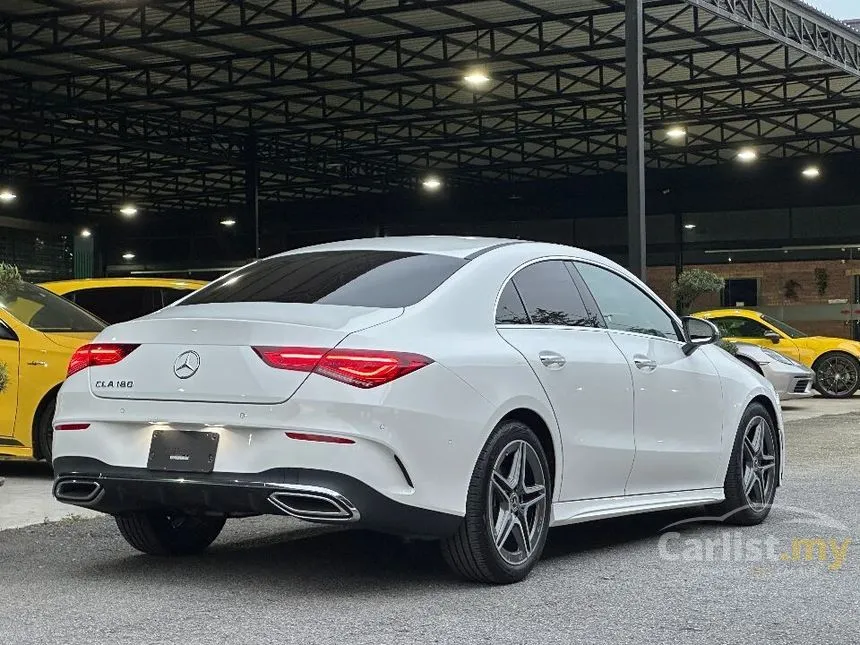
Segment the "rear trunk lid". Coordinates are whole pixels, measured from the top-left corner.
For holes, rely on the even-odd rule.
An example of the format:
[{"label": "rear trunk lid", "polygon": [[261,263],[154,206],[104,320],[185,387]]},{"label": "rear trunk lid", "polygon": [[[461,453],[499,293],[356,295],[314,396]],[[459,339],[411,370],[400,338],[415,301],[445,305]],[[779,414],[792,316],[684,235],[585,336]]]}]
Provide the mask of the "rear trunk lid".
[{"label": "rear trunk lid", "polygon": [[291,397],[307,377],[307,373],[271,368],[252,349],[261,346],[333,348],[351,333],[395,319],[404,312],[402,308],[392,309],[306,304],[243,303],[239,304],[208,304],[171,307],[141,319],[111,327],[99,337],[98,342],[138,344],[137,348],[116,364],[89,368],[90,386],[95,396],[107,399],[272,404],[283,403]]}]

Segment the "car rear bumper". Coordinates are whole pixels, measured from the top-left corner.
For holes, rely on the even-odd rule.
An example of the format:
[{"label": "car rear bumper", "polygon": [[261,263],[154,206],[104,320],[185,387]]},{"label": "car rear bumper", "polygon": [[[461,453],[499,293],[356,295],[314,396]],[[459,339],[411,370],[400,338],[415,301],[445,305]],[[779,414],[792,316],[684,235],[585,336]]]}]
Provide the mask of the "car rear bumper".
[{"label": "car rear bumper", "polygon": [[216,513],[234,517],[265,514],[287,515],[318,523],[347,525],[403,535],[426,537],[445,537],[454,533],[462,520],[460,516],[398,503],[351,476],[327,471],[296,468],[276,468],[257,473],[235,473],[221,472],[188,474],[156,472],[141,468],[111,466],[93,458],[65,456],[54,460],[54,495],[59,501],[115,515],[127,512],[164,509],[196,513]]}]

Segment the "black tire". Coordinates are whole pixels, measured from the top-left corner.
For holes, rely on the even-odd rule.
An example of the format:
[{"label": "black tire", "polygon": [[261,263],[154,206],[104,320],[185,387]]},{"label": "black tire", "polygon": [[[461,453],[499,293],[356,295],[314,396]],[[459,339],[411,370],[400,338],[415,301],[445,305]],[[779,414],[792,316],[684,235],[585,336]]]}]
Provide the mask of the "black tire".
[{"label": "black tire", "polygon": [[115,520],[121,534],[132,547],[146,554],[158,556],[177,556],[197,554],[203,551],[218,537],[225,523],[225,517],[187,515],[163,511],[132,512],[116,516]]},{"label": "black tire", "polygon": [[[744,526],[760,525],[770,512],[777,486],[780,463],[779,445],[777,432],[773,418],[769,411],[759,403],[752,403],[742,417],[737,431],[733,449],[724,483],[725,501],[713,506],[711,510],[729,524]],[[760,500],[756,499],[754,503],[748,495],[745,483],[745,473],[751,470],[745,451],[745,441],[751,425],[758,419],[764,420],[766,424],[762,431],[765,444],[765,451],[772,455],[773,461],[771,470],[772,479],[767,491],[762,485],[763,494]],[[763,459],[759,463],[771,463]],[[760,460],[754,460],[757,465]]]},{"label": "black tire", "polygon": [[56,398],[52,395],[42,409],[36,422],[36,435],[35,439],[40,457],[46,461],[50,466],[52,462],[53,420],[56,406]]},{"label": "black tire", "polygon": [[[853,356],[844,352],[829,352],[818,358],[813,365],[816,376],[814,387],[824,398],[840,399],[852,397],[860,387],[860,362]],[[830,391],[823,384],[826,377],[825,370],[831,359],[835,359],[845,361],[845,366],[849,369],[854,369],[854,378],[853,385],[841,392]]]},{"label": "black tire", "polygon": [[[454,572],[466,579],[485,583],[506,584],[523,581],[540,558],[545,545],[549,524],[553,488],[548,462],[542,446],[532,430],[524,423],[515,420],[501,421],[488,440],[477,461],[469,486],[464,519],[456,534],[442,541],[442,552],[445,560]],[[511,450],[512,445],[514,451],[522,450],[520,459],[529,466],[517,485],[502,493],[501,487],[491,489],[494,469],[505,467],[507,458],[511,459],[511,478],[517,458]],[[504,496],[511,525],[501,546],[497,549],[490,514],[494,512],[494,499]],[[519,555],[524,558],[521,562],[509,562],[502,554],[505,544],[530,544]],[[543,481],[543,502],[539,500],[537,489]],[[497,512],[504,511],[500,503]]]}]

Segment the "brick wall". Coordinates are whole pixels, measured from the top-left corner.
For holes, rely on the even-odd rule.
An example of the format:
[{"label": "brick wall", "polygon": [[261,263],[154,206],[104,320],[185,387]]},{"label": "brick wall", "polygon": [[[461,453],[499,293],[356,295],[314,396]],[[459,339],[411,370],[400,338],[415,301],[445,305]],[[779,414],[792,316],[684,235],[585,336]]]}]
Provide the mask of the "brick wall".
[{"label": "brick wall", "polygon": [[[831,304],[829,301],[843,299],[852,302],[854,276],[860,273],[860,260],[849,261],[829,260],[825,261],[798,261],[755,263],[739,263],[695,266],[713,272],[725,278],[754,278],[759,280],[758,308],[767,308],[767,312],[812,335],[836,336],[850,338],[852,334],[849,322],[849,305]],[[675,276],[675,267],[648,267],[648,283],[660,297],[674,307],[674,302],[671,296],[671,284]],[[720,307],[720,294],[709,294],[696,301],[693,306],[694,311]],[[823,294],[819,295],[815,273],[816,269],[826,269],[828,276],[828,286]],[[784,293],[785,284],[792,279],[799,284],[796,301],[787,299]],[[854,320],[860,318],[860,307],[855,306]]]}]

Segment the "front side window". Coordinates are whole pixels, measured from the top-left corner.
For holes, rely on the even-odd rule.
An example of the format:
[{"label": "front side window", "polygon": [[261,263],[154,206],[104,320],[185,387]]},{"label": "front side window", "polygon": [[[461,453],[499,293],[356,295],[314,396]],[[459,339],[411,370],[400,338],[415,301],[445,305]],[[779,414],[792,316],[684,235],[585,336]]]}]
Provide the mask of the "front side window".
[{"label": "front side window", "polygon": [[8,312],[22,323],[38,331],[49,333],[68,333],[101,332],[105,326],[103,322],[64,298],[30,283],[21,282],[0,294],[0,307]]},{"label": "front side window", "polygon": [[790,338],[794,339],[805,338],[809,335],[785,323],[763,314],[762,319],[769,324]]},{"label": "front side window", "polygon": [[251,264],[199,290],[175,306],[217,303],[264,302],[321,304],[384,308],[398,308],[413,305],[426,297],[465,264],[468,260],[450,256],[392,251],[318,251],[279,256]]},{"label": "front side window", "polygon": [[576,261],[575,265],[592,294],[604,318],[609,329],[639,333],[677,341],[682,340],[678,330],[671,316],[649,296],[628,280],[604,268]]},{"label": "front side window", "polygon": [[726,338],[757,338],[761,339],[765,338],[765,333],[772,331],[764,325],[755,320],[748,318],[736,316],[728,316],[710,319],[720,331],[722,336]]},{"label": "front side window", "polygon": [[562,261],[551,260],[540,262],[527,266],[514,276],[512,281],[522,301],[531,324],[542,325],[577,326],[593,327],[598,325],[596,319],[586,308],[572,277]]}]

